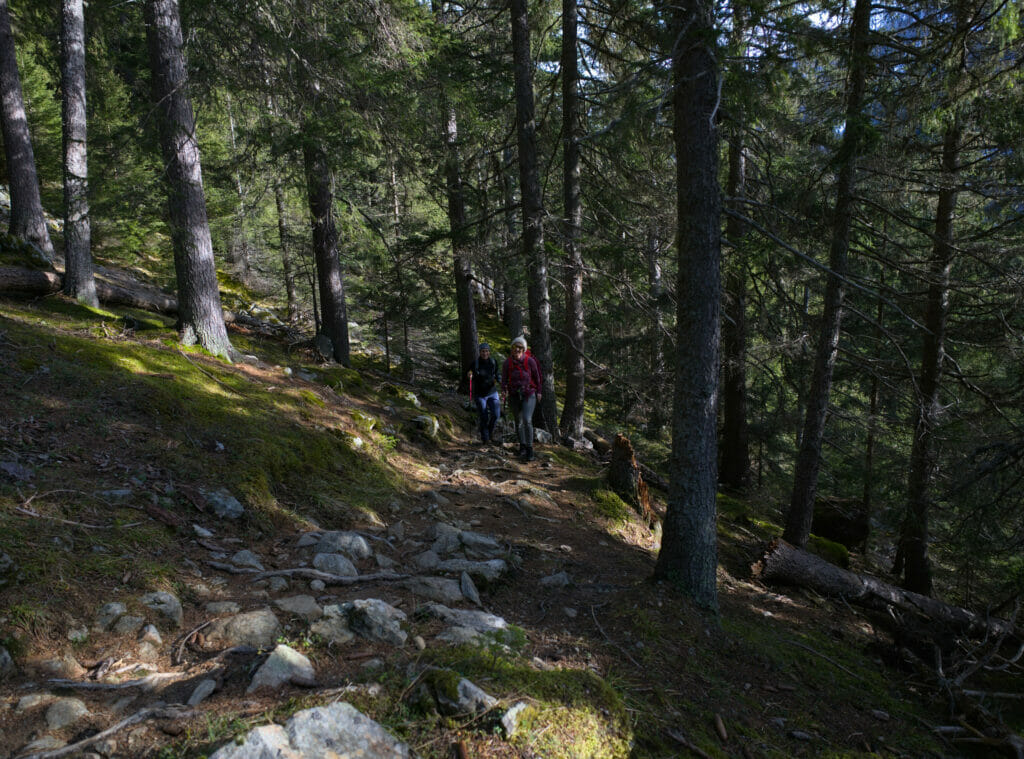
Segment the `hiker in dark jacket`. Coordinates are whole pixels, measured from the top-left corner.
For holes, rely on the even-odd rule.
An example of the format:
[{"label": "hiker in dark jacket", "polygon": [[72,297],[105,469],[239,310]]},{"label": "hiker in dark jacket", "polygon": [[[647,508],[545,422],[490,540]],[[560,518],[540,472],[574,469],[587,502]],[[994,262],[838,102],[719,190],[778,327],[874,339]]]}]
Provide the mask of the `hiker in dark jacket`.
[{"label": "hiker in dark jacket", "polygon": [[486,443],[492,439],[496,422],[500,418],[501,406],[498,390],[501,382],[501,376],[497,362],[490,354],[490,346],[486,342],[480,344],[478,356],[469,372],[471,392],[479,414],[479,430],[482,442]]},{"label": "hiker in dark jacket", "polygon": [[502,385],[504,393],[516,417],[520,445],[518,455],[529,461],[534,460],[533,443],[534,434],[532,420],[537,403],[541,400],[542,378],[538,362],[528,353],[526,340],[522,335],[512,341],[511,354],[504,364],[502,372]]}]

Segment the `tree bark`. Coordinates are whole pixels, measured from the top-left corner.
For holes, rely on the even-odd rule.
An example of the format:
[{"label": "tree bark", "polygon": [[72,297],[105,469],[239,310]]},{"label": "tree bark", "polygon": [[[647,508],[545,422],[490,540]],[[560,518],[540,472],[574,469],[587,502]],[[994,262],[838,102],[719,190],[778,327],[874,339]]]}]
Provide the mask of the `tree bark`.
[{"label": "tree bark", "polygon": [[890,607],[921,614],[931,620],[947,625],[966,634],[1017,635],[1015,627],[1006,621],[981,616],[962,608],[950,606],[929,597],[882,582],[872,577],[842,569],[817,556],[781,540],[773,540],[761,559],[751,567],[754,576],[767,582],[805,587],[825,595],[842,598],[868,608],[884,611]]},{"label": "tree bark", "polygon": [[935,430],[942,413],[939,395],[944,356],[944,343],[949,305],[950,276],[954,258],[954,237],[953,224],[957,195],[956,187],[958,167],[960,136],[959,124],[953,123],[944,133],[942,160],[943,185],[938,193],[932,261],[930,265],[921,368],[918,381],[919,397],[913,425],[914,432],[908,477],[907,511],[901,526],[899,549],[903,556],[904,585],[907,589],[929,596],[932,591],[932,577],[928,550],[930,498],[937,467],[935,448]]},{"label": "tree bark", "polygon": [[64,156],[64,239],[65,265],[64,291],[68,296],[93,307],[98,305],[90,247],[91,235],[88,198],[87,143],[84,11],[84,0],[63,0],[61,41],[62,61],[62,125]]},{"label": "tree bark", "polygon": [[583,432],[585,392],[585,326],[583,306],[583,266],[581,244],[582,210],[580,179],[580,156],[579,139],[577,39],[578,35],[577,0],[562,0],[562,24],[563,28],[561,53],[563,130],[563,236],[566,260],[566,304],[565,323],[566,345],[564,370],[566,386],[562,416],[559,427],[562,436],[567,439],[580,440]]},{"label": "tree bark", "polygon": [[274,185],[275,205],[277,213],[278,229],[288,313],[288,322],[293,325],[298,319],[298,307],[296,283],[295,266],[288,237],[288,225],[283,187],[280,181],[275,181]]},{"label": "tree bark", "polygon": [[621,433],[616,435],[611,451],[611,459],[608,472],[608,482],[612,490],[637,511],[649,526],[657,523],[657,518],[651,506],[649,492],[631,442]]},{"label": "tree bark", "polygon": [[710,0],[687,0],[669,9],[669,38],[675,42],[672,54],[674,137],[676,163],[678,231],[677,338],[672,453],[670,463],[671,482],[662,541],[654,576],[670,581],[702,607],[717,610],[716,437],[720,334],[720,196],[717,175],[718,140],[715,119],[718,103],[719,73],[715,46],[714,3]]},{"label": "tree bark", "polygon": [[544,248],[543,203],[538,166],[536,128],[534,111],[533,75],[530,48],[527,0],[511,0],[510,5],[514,67],[514,76],[522,215],[523,256],[528,268],[527,292],[529,313],[531,350],[541,367],[543,376],[543,397],[537,407],[543,428],[553,432],[558,419],[553,370],[548,282],[548,259]]},{"label": "tree bark", "polygon": [[146,29],[152,72],[153,98],[160,128],[160,140],[165,169],[164,173],[168,195],[169,223],[173,247],[179,302],[179,339],[186,345],[198,344],[211,353],[230,360],[235,353],[228,339],[223,316],[203,188],[200,154],[191,102],[188,93],[188,83],[177,0],[145,0]]},{"label": "tree bark", "polygon": [[[719,481],[724,488],[741,493],[749,488],[751,475],[747,413],[746,370],[747,327],[746,316],[746,265],[742,258],[739,244],[745,233],[744,223],[731,214],[726,222],[726,236],[731,246],[732,259],[726,267],[725,286],[725,315],[722,328],[723,357],[722,384],[723,424],[720,446],[720,462]],[[745,159],[743,143],[738,126],[729,143],[729,169],[727,194],[736,204],[745,192]]]},{"label": "tree bark", "polygon": [[853,212],[857,159],[863,145],[864,119],[862,112],[868,67],[870,63],[869,36],[870,32],[871,0],[856,0],[850,34],[850,57],[845,129],[838,156],[837,195],[830,248],[829,268],[821,326],[807,400],[807,408],[794,475],[794,484],[783,538],[795,545],[804,546],[810,534],[817,484],[821,461],[821,450],[835,364],[837,358],[848,262],[849,243]]},{"label": "tree bark", "polygon": [[337,235],[333,212],[333,178],[325,149],[315,136],[306,132],[303,152],[312,228],[313,245],[320,296],[321,330],[331,340],[334,360],[347,366],[350,359],[350,351],[344,283],[337,246]]},{"label": "tree bark", "polygon": [[21,86],[7,0],[0,0],[0,122],[10,183],[11,211],[9,231],[11,235],[24,239],[36,246],[42,256],[38,264],[53,264],[54,251],[46,223],[40,195],[39,184]]}]

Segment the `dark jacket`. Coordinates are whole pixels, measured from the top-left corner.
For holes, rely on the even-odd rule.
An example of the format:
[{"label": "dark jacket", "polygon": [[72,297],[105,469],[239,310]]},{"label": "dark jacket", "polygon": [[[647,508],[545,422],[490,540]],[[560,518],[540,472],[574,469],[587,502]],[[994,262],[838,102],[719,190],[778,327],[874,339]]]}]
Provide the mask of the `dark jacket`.
[{"label": "dark jacket", "polygon": [[504,363],[502,374],[503,379],[502,386],[505,393],[513,395],[521,391],[524,397],[540,393],[542,389],[542,377],[538,362],[532,355],[524,355],[523,359],[519,360],[510,356]]},{"label": "dark jacket", "polygon": [[486,397],[495,391],[501,380],[498,364],[492,356],[483,361],[478,355],[472,367],[473,376],[472,380],[474,397]]}]

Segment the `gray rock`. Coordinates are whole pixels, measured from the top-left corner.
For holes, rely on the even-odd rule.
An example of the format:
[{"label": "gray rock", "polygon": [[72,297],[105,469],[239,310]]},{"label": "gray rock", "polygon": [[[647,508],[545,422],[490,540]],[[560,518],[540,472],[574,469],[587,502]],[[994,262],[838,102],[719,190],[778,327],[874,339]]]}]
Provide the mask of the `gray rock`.
[{"label": "gray rock", "polygon": [[210,696],[217,688],[217,682],[212,679],[205,679],[194,689],[187,702],[187,706],[196,706]]},{"label": "gray rock", "polygon": [[439,521],[433,525],[431,531],[434,542],[431,549],[440,557],[445,556],[461,549],[462,545],[460,538],[460,532],[457,528]]},{"label": "gray rock", "polygon": [[324,613],[322,608],[318,605],[313,597],[306,595],[300,595],[291,597],[279,599],[274,601],[274,605],[281,610],[289,614],[303,618],[308,622],[312,622],[322,617]]},{"label": "gray rock", "polygon": [[268,583],[268,588],[270,592],[279,593],[288,590],[290,586],[287,577],[276,575],[269,578]]},{"label": "gray rock", "polygon": [[519,725],[519,720],[522,713],[528,706],[527,702],[523,701],[518,701],[508,709],[502,717],[501,722],[506,738],[510,738],[514,736],[518,729]]},{"label": "gray rock", "polygon": [[0,646],[0,682],[15,672],[15,665],[13,659],[8,651],[5,647]]},{"label": "gray rock", "polygon": [[146,625],[140,632],[138,639],[141,642],[146,642],[158,647],[163,644],[162,638],[157,628],[153,625]]},{"label": "gray rock", "polygon": [[18,753],[19,755],[41,753],[41,752],[60,749],[68,744],[55,737],[46,735],[25,745]]},{"label": "gray rock", "polygon": [[385,555],[380,553],[375,553],[375,560],[378,567],[382,569],[393,569],[396,565],[395,561]]},{"label": "gray rock", "polygon": [[192,526],[194,532],[198,537],[208,539],[214,537],[214,533],[210,530],[205,528],[200,525],[193,523]]},{"label": "gray rock", "polygon": [[540,580],[539,583],[542,587],[549,588],[564,588],[569,586],[572,582],[570,577],[566,572],[562,571],[545,577]]},{"label": "gray rock", "polygon": [[118,619],[111,628],[112,632],[122,635],[134,635],[142,628],[145,623],[145,619],[143,617],[131,615],[125,615]]},{"label": "gray rock", "polygon": [[213,621],[206,632],[206,648],[212,648],[219,646],[228,647],[242,645],[247,645],[267,649],[272,647],[281,632],[281,627],[277,618],[270,609],[264,608],[259,610]]},{"label": "gray rock", "polygon": [[400,582],[398,586],[419,596],[444,604],[457,604],[463,600],[463,594],[458,581],[448,578],[421,576],[415,576]]},{"label": "gray rock", "polygon": [[322,533],[318,531],[308,532],[302,534],[296,542],[296,548],[305,548],[315,546],[320,540],[322,536]]},{"label": "gray rock", "polygon": [[480,632],[471,628],[458,626],[452,626],[443,631],[436,636],[436,640],[453,646],[470,645],[480,645],[487,642],[485,636]]},{"label": "gray rock", "polygon": [[408,636],[400,624],[408,619],[405,613],[378,599],[360,599],[340,605],[348,617],[349,625],[353,632],[366,639],[380,641],[397,646],[403,646]]},{"label": "gray rock", "polygon": [[545,444],[553,444],[553,437],[551,433],[538,427],[534,428],[534,439],[536,443]]},{"label": "gray rock", "polygon": [[317,553],[341,553],[355,560],[360,560],[370,558],[373,552],[367,540],[362,536],[356,533],[348,531],[331,531],[323,534],[317,546]]},{"label": "gray rock", "polygon": [[99,631],[108,631],[114,623],[118,621],[127,611],[125,604],[118,602],[110,602],[101,606],[97,613],[95,628]]},{"label": "gray rock", "polygon": [[33,693],[20,698],[14,708],[16,713],[20,714],[37,707],[52,704],[57,700],[57,696],[49,693]]},{"label": "gray rock", "polygon": [[277,690],[290,683],[298,686],[309,687],[316,685],[315,672],[308,658],[288,646],[279,644],[256,673],[246,693],[251,693],[262,688]]},{"label": "gray rock", "polygon": [[138,657],[141,661],[151,663],[156,662],[160,657],[160,651],[159,647],[148,641],[143,641],[139,643],[138,652]]},{"label": "gray rock", "polygon": [[70,653],[65,653],[61,657],[42,661],[39,666],[45,672],[52,677],[73,679],[79,677],[84,674],[85,670]]},{"label": "gray rock", "polygon": [[426,492],[426,497],[434,502],[438,507],[446,507],[451,505],[451,501],[445,496],[438,491],[434,490],[430,490]]},{"label": "gray rock", "polygon": [[413,421],[417,429],[423,432],[430,438],[435,439],[439,436],[440,425],[436,417],[428,414],[423,414],[414,417]]},{"label": "gray rock", "polygon": [[378,724],[344,701],[325,706],[298,712],[283,726],[269,725],[251,730],[241,745],[231,743],[218,750],[210,759],[325,759],[329,757],[365,757],[369,759],[408,759],[411,755],[408,746],[398,741]]},{"label": "gray rock", "polygon": [[67,636],[68,640],[73,643],[81,643],[87,640],[89,635],[89,630],[85,627],[81,627],[79,628],[75,628],[68,631]]},{"label": "gray rock", "polygon": [[495,559],[503,556],[506,552],[505,548],[493,537],[470,531],[461,531],[459,538],[465,549],[467,557],[473,559]]},{"label": "gray rock", "polygon": [[313,560],[313,566],[317,569],[330,574],[342,577],[353,577],[358,576],[358,571],[349,559],[340,553],[317,553]]},{"label": "gray rock", "polygon": [[417,635],[413,637],[413,643],[416,649],[422,652],[426,647],[426,643],[422,636]]},{"label": "gray rock", "polygon": [[482,606],[482,602],[477,589],[471,577],[467,572],[462,572],[460,579],[460,589],[463,596],[468,600],[478,606]]},{"label": "gray rock", "polygon": [[217,516],[223,519],[228,519],[235,520],[244,515],[245,509],[241,503],[226,489],[222,488],[214,491],[200,490],[209,505]]},{"label": "gray rock", "polygon": [[46,713],[46,720],[48,727],[52,730],[59,730],[78,721],[90,713],[84,702],[76,698],[63,698],[54,702],[48,709]]},{"label": "gray rock", "polygon": [[[430,694],[434,699],[441,714],[451,715],[478,714],[486,711],[497,705],[498,701],[467,679],[450,670],[432,669],[422,678],[428,685]],[[459,678],[453,689],[452,685],[453,678]]]},{"label": "gray rock", "polygon": [[240,610],[240,606],[236,602],[230,601],[210,601],[205,606],[205,610],[210,614],[220,615],[223,614],[237,614]]},{"label": "gray rock", "polygon": [[[314,341],[314,346],[319,354],[325,358],[330,359],[334,353],[333,342],[330,337],[321,332],[316,334]],[[301,374],[303,370],[299,369],[299,373]]]},{"label": "gray rock", "polygon": [[390,525],[387,530],[387,536],[397,542],[401,542],[404,541],[406,536],[404,522],[398,521]]},{"label": "gray rock", "polygon": [[145,606],[158,614],[175,628],[181,627],[183,620],[183,610],[180,602],[174,595],[161,591],[143,595],[139,601]]},{"label": "gray rock", "polygon": [[493,559],[485,561],[474,561],[463,559],[451,559],[440,562],[436,569],[455,574],[467,573],[477,581],[486,585],[495,582],[508,572],[508,564],[502,559]]},{"label": "gray rock", "polygon": [[502,633],[508,629],[508,623],[501,617],[482,611],[458,609],[454,609],[435,603],[425,605],[416,610],[417,616],[424,615],[438,618],[450,625],[472,629],[482,633]]},{"label": "gray rock", "polygon": [[347,644],[354,639],[355,635],[350,628],[346,611],[337,605],[323,607],[324,616],[310,625],[310,631],[322,637],[328,644],[339,645]]},{"label": "gray rock", "polygon": [[247,549],[243,549],[234,554],[230,560],[233,565],[244,568],[252,568],[262,572],[264,568],[258,556],[252,551]]},{"label": "gray rock", "polygon": [[429,571],[438,567],[441,563],[441,559],[435,551],[428,550],[413,557],[413,564],[421,570]]},{"label": "gray rock", "polygon": [[326,587],[326,584],[322,580],[318,579],[313,579],[309,584],[311,590],[318,593],[323,591]]}]

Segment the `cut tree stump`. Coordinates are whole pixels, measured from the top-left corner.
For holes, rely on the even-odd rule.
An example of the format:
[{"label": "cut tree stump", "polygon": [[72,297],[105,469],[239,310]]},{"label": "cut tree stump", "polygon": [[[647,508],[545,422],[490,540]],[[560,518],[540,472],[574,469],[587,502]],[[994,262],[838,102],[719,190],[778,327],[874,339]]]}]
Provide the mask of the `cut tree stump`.
[{"label": "cut tree stump", "polygon": [[929,597],[899,588],[869,576],[842,569],[781,539],[776,539],[770,543],[761,559],[752,566],[752,576],[768,582],[808,588],[827,596],[841,597],[850,602],[872,609],[884,611],[891,607],[918,614],[931,621],[945,625],[960,633],[972,636],[993,635],[1020,639],[1014,624],[998,619],[985,617],[963,608],[951,606]]},{"label": "cut tree stump", "polygon": [[630,441],[623,434],[618,433],[613,444],[610,467],[608,477],[609,486],[646,521],[648,525],[653,525],[658,521],[651,506],[649,493]]}]

